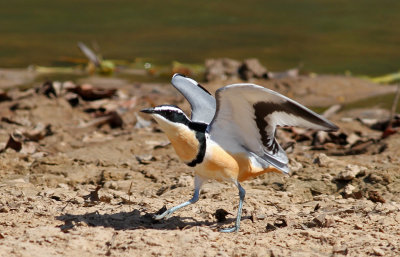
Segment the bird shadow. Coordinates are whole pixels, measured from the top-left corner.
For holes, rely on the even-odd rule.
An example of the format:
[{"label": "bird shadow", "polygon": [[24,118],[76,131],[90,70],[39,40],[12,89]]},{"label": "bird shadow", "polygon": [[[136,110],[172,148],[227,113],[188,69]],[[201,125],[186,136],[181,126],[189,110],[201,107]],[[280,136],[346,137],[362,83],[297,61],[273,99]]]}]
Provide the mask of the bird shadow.
[{"label": "bird shadow", "polygon": [[95,227],[101,226],[102,227],[110,227],[116,230],[125,230],[146,229],[169,230],[186,229],[197,226],[208,226],[212,228],[219,229],[221,225],[234,221],[234,219],[228,219],[224,222],[210,221],[199,221],[190,217],[186,217],[174,216],[166,220],[156,220],[152,217],[157,213],[146,213],[142,214],[141,210],[135,209],[130,212],[123,212],[108,214],[101,214],[97,211],[84,214],[65,214],[57,216],[56,219],[64,222],[64,224],[58,227],[64,232],[68,232],[68,230],[84,225]]}]

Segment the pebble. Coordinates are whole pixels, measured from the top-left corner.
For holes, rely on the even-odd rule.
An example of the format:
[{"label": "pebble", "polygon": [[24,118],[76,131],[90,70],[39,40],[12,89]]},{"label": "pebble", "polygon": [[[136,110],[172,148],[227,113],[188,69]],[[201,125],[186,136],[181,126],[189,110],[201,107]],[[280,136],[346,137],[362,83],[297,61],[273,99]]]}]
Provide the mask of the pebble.
[{"label": "pebble", "polygon": [[344,180],[348,181],[353,179],[361,172],[367,170],[365,169],[367,168],[356,165],[352,165],[350,164],[346,166],[344,170],[339,173],[337,177],[337,180]]},{"label": "pebble", "polygon": [[337,165],[342,163],[342,162],[333,158],[329,157],[325,154],[323,153],[319,153],[321,154],[318,154],[316,158],[315,158],[313,162],[321,167],[333,167],[337,166]]},{"label": "pebble", "polygon": [[382,249],[375,247],[373,249],[374,254],[378,256],[384,256],[385,254],[385,253]]},{"label": "pebble", "polygon": [[355,188],[356,187],[350,184],[349,184],[345,186],[344,191],[345,195],[351,195],[353,192]]},{"label": "pebble", "polygon": [[6,206],[2,205],[4,206],[0,206],[0,213],[8,213],[10,209]]}]

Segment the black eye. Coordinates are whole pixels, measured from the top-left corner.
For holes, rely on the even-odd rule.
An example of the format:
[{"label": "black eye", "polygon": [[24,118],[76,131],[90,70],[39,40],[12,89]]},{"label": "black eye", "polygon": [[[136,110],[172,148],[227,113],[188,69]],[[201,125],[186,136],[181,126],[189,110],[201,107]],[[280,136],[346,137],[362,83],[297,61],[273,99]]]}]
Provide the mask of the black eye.
[{"label": "black eye", "polygon": [[172,119],[174,117],[174,113],[171,111],[166,111],[164,115],[167,119]]}]

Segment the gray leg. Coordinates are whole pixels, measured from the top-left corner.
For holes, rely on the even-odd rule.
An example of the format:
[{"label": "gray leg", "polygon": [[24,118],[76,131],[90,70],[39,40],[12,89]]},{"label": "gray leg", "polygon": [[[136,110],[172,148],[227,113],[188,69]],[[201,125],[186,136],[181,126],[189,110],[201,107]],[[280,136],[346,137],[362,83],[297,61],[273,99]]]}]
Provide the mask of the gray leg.
[{"label": "gray leg", "polygon": [[159,215],[155,215],[154,218],[154,219],[159,220],[165,218],[169,218],[173,213],[174,212],[186,206],[194,203],[198,201],[201,187],[204,182],[204,180],[197,175],[196,174],[194,184],[195,182],[195,188],[194,193],[192,199],[181,204],[177,206],[171,208],[167,210],[163,213]]},{"label": "gray leg", "polygon": [[236,183],[235,183],[238,188],[239,192],[239,201],[238,212],[236,220],[235,226],[231,228],[222,229],[221,232],[235,232],[239,231],[241,218],[242,213],[242,209],[243,203],[245,196],[245,191],[237,181]]}]

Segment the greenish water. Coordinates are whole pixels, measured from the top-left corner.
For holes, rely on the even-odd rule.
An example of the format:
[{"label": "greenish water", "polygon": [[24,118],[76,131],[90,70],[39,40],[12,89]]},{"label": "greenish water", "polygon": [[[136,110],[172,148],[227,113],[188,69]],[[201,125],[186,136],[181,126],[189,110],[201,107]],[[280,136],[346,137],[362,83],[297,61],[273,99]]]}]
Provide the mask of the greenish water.
[{"label": "greenish water", "polygon": [[[374,107],[391,110],[389,109],[391,109],[394,102],[395,95],[394,93],[392,94],[388,94],[376,96],[366,99],[364,99],[350,103],[344,106],[343,110],[348,110],[358,108],[369,108]],[[397,113],[400,109],[400,103],[398,103],[397,106]]]},{"label": "greenish water", "polygon": [[63,57],[82,57],[76,45],[79,40],[89,44],[94,41],[99,43],[101,51],[106,58],[132,60],[137,57],[149,58],[157,63],[166,64],[174,60],[192,63],[203,63],[206,58],[225,57],[240,59],[256,57],[271,70],[279,70],[293,67],[302,63],[305,70],[323,73],[342,73],[348,70],[356,74],[378,75],[400,70],[400,14],[400,1],[376,0],[281,0],[267,1],[263,0],[231,1],[206,0],[200,1],[173,0],[169,1],[153,0],[138,1],[128,0],[0,0],[0,67],[24,67],[30,64],[47,65],[60,65]]}]

